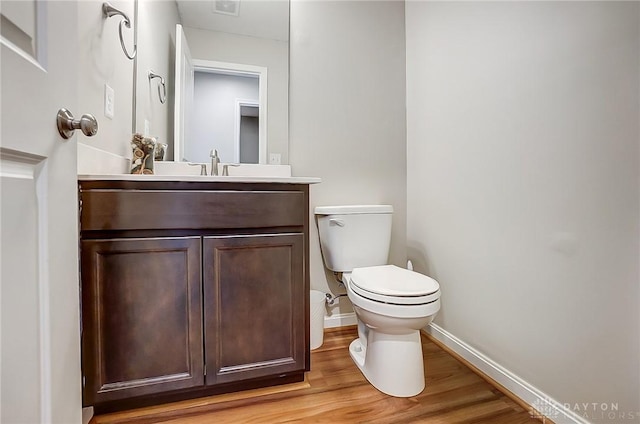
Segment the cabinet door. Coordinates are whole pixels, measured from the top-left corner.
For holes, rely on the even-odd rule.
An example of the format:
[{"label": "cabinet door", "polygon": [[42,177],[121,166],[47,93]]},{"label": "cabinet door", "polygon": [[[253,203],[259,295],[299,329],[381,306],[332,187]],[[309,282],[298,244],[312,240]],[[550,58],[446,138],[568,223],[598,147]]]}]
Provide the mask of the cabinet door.
[{"label": "cabinet door", "polygon": [[303,234],[293,234],[204,237],[205,354],[207,367],[206,385],[216,384],[305,370],[305,306],[303,253],[304,239]]},{"label": "cabinet door", "polygon": [[204,385],[204,370],[202,347],[201,240],[199,237],[83,240],[81,246],[82,270],[83,372],[85,378],[84,403],[86,405]]}]

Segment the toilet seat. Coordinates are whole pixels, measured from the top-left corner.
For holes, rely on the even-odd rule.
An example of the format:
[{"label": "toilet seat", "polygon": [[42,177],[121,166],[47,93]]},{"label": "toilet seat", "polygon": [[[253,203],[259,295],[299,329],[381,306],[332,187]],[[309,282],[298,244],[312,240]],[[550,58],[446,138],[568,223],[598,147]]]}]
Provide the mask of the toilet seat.
[{"label": "toilet seat", "polygon": [[438,300],[440,296],[439,284],[433,279],[425,275],[392,265],[355,268],[348,278],[351,290],[360,296],[372,301],[396,305],[424,305]]},{"label": "toilet seat", "polygon": [[353,290],[354,286],[353,282],[347,282],[346,286],[348,297],[357,312],[359,308],[392,318],[422,318],[434,315],[440,310],[440,292],[435,293],[431,301],[419,304],[403,304],[395,299],[385,299],[388,301],[383,301],[371,299],[358,293]]}]

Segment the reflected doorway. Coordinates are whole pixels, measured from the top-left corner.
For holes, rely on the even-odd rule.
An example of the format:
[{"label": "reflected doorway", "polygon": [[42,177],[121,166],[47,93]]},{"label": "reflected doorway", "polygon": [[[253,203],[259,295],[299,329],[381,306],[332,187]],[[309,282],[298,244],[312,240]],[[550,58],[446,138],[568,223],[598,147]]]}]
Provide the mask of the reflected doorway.
[{"label": "reflected doorway", "polygon": [[240,163],[250,163],[255,164],[259,163],[259,103],[243,100],[238,100],[236,108],[237,114],[237,135],[235,144],[239,150],[238,153]]},{"label": "reflected doorway", "polygon": [[201,71],[196,69],[194,73],[193,115],[190,131],[192,142],[186,143],[184,149],[185,157],[191,160],[202,161],[208,157],[211,149],[217,149],[222,162],[245,163],[259,163],[259,76],[244,73],[220,72],[213,70]]}]

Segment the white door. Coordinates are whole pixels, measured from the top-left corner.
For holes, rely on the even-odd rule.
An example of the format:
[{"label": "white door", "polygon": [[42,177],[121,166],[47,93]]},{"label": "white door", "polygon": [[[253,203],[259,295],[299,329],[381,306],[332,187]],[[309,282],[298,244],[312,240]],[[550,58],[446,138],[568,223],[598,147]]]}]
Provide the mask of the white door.
[{"label": "white door", "polygon": [[0,188],[1,192],[0,279],[0,423],[81,423],[80,329],[79,320],[78,246],[78,214],[76,172],[76,138],[84,136],[80,133],[68,140],[61,138],[56,127],[57,109],[67,108],[78,118],[82,111],[76,110],[77,3],[68,1],[2,1],[0,5],[1,25],[1,91]]},{"label": "white door", "polygon": [[181,161],[184,159],[194,161],[197,159],[191,158],[185,158],[185,140],[189,138],[191,125],[189,121],[193,104],[194,88],[194,67],[189,47],[181,24],[176,24],[176,46],[175,69],[175,88],[174,95],[175,99],[174,112],[174,149],[173,153],[175,161]]}]

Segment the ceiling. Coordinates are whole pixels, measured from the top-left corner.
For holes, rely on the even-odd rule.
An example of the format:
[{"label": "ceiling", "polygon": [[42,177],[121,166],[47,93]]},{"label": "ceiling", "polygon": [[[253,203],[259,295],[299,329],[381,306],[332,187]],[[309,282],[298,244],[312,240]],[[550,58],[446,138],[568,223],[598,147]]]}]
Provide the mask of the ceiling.
[{"label": "ceiling", "polygon": [[[238,9],[238,16],[216,13],[214,11],[216,0],[181,0],[176,0],[181,19],[182,25],[189,27],[256,37],[272,39],[282,41],[288,41],[289,35],[289,0],[239,0]],[[228,4],[234,2],[229,0],[217,0],[219,4]]]}]

